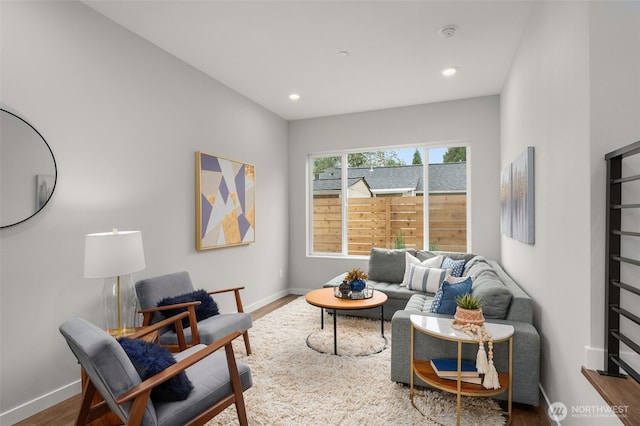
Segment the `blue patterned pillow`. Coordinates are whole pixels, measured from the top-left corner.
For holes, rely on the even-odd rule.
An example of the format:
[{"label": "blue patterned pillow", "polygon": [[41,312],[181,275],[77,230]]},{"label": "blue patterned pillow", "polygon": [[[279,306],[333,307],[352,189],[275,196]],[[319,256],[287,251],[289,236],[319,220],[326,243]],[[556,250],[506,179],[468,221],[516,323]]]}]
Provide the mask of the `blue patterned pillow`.
[{"label": "blue patterned pillow", "polygon": [[[200,305],[195,306],[195,313],[197,322],[210,317],[219,314],[218,306],[211,296],[203,288],[192,292],[172,297],[167,297],[161,300],[157,305],[158,307],[196,301],[201,301]],[[187,308],[178,308],[160,311],[162,315],[166,318],[179,314],[187,310]],[[185,329],[190,326],[188,317],[182,319],[182,324]],[[172,323],[170,326],[175,332],[175,328]]]},{"label": "blue patterned pillow", "polygon": [[459,283],[454,284],[444,281],[433,299],[430,312],[435,313],[451,315],[455,315],[456,307],[455,299],[463,294],[471,292],[472,282],[471,276],[467,278],[467,279]]},{"label": "blue patterned pillow", "polygon": [[444,269],[451,268],[452,270],[451,275],[454,277],[461,277],[464,271],[465,261],[464,259],[458,260],[454,260],[448,256],[443,262],[441,267]]},{"label": "blue patterned pillow", "polygon": [[[137,339],[121,338],[118,341],[131,361],[142,381],[143,381],[161,372],[170,366],[176,363],[175,359],[167,349],[155,343]],[[157,401],[181,401],[187,399],[190,393],[193,389],[193,385],[184,371],[159,385],[152,390],[151,394],[151,398]]]}]

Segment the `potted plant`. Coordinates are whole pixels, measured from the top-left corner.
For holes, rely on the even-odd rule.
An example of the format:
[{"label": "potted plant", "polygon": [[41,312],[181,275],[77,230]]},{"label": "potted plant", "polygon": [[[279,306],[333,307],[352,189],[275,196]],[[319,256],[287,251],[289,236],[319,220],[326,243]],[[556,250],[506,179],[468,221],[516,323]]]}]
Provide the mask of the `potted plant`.
[{"label": "potted plant", "polygon": [[484,318],[481,306],[482,304],[480,299],[471,295],[470,293],[465,293],[464,295],[458,296],[455,300],[457,306],[455,315],[454,316],[455,321],[460,324],[473,324],[482,325],[484,322]]},{"label": "potted plant", "polygon": [[346,273],[345,279],[349,284],[352,291],[356,291],[361,292],[366,288],[366,281],[368,278],[368,274],[357,267]]}]

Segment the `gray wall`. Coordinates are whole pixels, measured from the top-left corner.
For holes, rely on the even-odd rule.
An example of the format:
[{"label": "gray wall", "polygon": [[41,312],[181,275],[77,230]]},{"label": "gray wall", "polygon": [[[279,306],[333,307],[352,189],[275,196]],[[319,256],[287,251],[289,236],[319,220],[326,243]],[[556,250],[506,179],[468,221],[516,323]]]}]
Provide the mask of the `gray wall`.
[{"label": "gray wall", "polygon": [[308,200],[306,196],[307,178],[310,174],[307,159],[307,154],[349,149],[375,149],[398,145],[441,144],[449,142],[464,142],[469,144],[470,174],[469,183],[471,196],[469,203],[471,218],[468,225],[471,235],[470,250],[495,259],[500,258],[499,217],[499,177],[500,173],[499,144],[499,96],[486,96],[477,98],[314,119],[292,121],[289,126],[290,154],[289,158],[290,180],[290,271],[292,291],[301,292],[320,287],[328,279],[354,267],[366,268],[368,261],[332,257],[314,258],[308,257],[306,225]]},{"label": "gray wall", "polygon": [[[501,97],[501,166],[505,165],[527,146],[535,146],[536,243],[533,247],[502,236],[502,258],[504,267],[533,298],[536,304],[535,321],[542,338],[542,385],[549,403],[563,402],[569,410],[593,406],[603,408],[607,405],[580,373],[581,366],[602,369],[604,306],[605,167],[604,154],[640,139],[640,125],[637,119],[640,112],[640,52],[637,47],[640,40],[640,2],[539,2],[534,4],[526,32]],[[621,424],[615,417],[574,417],[570,415],[561,424],[592,425]]]},{"label": "gray wall", "polygon": [[[179,270],[189,270],[196,285],[210,290],[245,284],[243,298],[248,311],[287,294],[288,214],[287,210],[287,167],[272,167],[287,161],[287,122],[76,2],[1,2],[1,105],[32,123],[49,142],[58,161],[59,181],[52,200],[40,214],[21,225],[1,230],[1,295],[0,410],[2,424],[10,424],[78,392],[79,368],[56,327],[68,317],[80,316],[100,324],[102,280],[82,277],[85,233],[119,230],[142,230],[147,268],[133,275],[137,279]],[[199,150],[256,165],[256,244],[203,252],[194,251],[195,213],[194,152]],[[222,305],[231,306],[232,300],[221,300]]]}]

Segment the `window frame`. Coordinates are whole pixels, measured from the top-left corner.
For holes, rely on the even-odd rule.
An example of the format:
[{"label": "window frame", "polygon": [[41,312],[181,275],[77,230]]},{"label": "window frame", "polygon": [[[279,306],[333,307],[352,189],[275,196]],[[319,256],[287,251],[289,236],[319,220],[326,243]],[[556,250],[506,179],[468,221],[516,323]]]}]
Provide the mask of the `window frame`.
[{"label": "window frame", "polygon": [[[424,229],[423,238],[423,250],[429,250],[429,193],[429,149],[464,147],[466,151],[466,165],[465,169],[466,179],[465,199],[466,203],[466,250],[471,251],[471,206],[470,202],[471,186],[470,172],[471,166],[471,147],[469,141],[456,140],[435,144],[402,145],[354,150],[339,150],[327,152],[309,153],[306,157],[306,224],[306,257],[321,258],[348,258],[357,259],[368,258],[368,255],[348,255],[348,213],[348,197],[342,196],[348,193],[348,154],[379,151],[389,151],[410,148],[420,148],[424,166],[423,171],[424,190],[423,195],[423,225]],[[314,192],[313,188],[314,176],[314,159],[327,157],[339,157],[341,166],[340,184],[341,212],[341,252],[317,252],[313,250],[314,244],[313,210],[314,206]]]}]

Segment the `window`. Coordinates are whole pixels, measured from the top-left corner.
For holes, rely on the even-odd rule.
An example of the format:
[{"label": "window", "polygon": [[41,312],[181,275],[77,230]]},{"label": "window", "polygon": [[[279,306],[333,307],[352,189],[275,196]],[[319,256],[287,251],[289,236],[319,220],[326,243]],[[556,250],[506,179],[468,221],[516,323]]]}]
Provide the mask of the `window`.
[{"label": "window", "polygon": [[[466,146],[453,146],[441,148],[426,148],[418,147],[391,149],[379,151],[339,153],[323,156],[309,156],[312,168],[310,221],[310,253],[316,255],[367,256],[373,247],[388,248],[407,248],[465,252],[467,248],[467,171]],[[430,160],[427,169],[423,164],[423,158]],[[428,182],[428,196],[425,198],[425,182]]]}]

